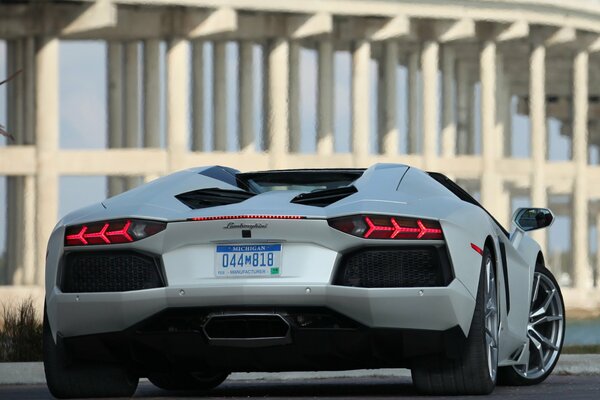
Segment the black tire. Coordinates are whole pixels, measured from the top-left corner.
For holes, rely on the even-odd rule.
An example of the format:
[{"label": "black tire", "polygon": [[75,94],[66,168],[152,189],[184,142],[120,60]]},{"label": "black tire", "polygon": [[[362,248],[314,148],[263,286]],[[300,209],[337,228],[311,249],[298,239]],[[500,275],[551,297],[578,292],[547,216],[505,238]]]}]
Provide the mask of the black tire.
[{"label": "black tire", "polygon": [[[489,355],[486,340],[485,309],[484,300],[487,287],[486,265],[489,259],[492,273],[495,277],[494,262],[489,249],[485,248],[483,253],[481,270],[475,308],[466,344],[460,356],[452,359],[441,356],[424,358],[414,365],[411,371],[413,382],[418,390],[423,393],[438,395],[476,395],[489,394],[494,390],[496,381],[497,360],[490,362],[491,370],[488,364]],[[495,289],[493,293],[497,303],[497,293]],[[496,286],[494,277],[494,286]]]},{"label": "black tire", "polygon": [[[524,376],[523,372],[538,356],[533,351],[530,355],[530,360],[527,366],[508,366],[499,368],[498,375],[498,384],[506,386],[525,386],[538,384],[542,382],[551,374],[559,359],[564,339],[565,327],[565,313],[563,297],[558,284],[552,273],[542,265],[538,264],[535,269],[534,282],[534,290],[538,273],[549,280],[544,282],[553,286],[556,291],[554,307],[556,312],[562,318],[555,321],[546,322],[546,326],[540,328],[549,333],[550,339],[556,346],[557,350],[550,349],[551,354],[546,354],[547,358],[545,364],[541,358],[537,358],[544,366],[544,371],[529,370],[528,377]],[[550,323],[563,324],[559,327],[548,326]],[[530,313],[532,312],[532,308],[536,307],[535,301],[530,306]]]},{"label": "black tire", "polygon": [[136,391],[139,379],[118,365],[108,364],[95,364],[79,362],[71,359],[66,350],[59,342],[55,344],[49,324],[46,309],[44,309],[43,334],[43,355],[44,369],[48,388],[54,397],[63,399],[74,398],[115,397],[131,397]]},{"label": "black tire", "polygon": [[209,390],[214,388],[221,384],[228,376],[228,373],[208,374],[204,374],[185,372],[166,372],[160,373],[149,374],[148,379],[150,382],[159,388],[169,391],[194,390]]}]

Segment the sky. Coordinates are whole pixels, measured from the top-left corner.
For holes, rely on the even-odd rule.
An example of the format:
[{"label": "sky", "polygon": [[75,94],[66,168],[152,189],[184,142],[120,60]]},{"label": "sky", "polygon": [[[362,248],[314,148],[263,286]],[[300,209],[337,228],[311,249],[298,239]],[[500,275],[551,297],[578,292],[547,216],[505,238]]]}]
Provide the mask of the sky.
[{"label": "sky", "polygon": [[[60,42],[60,147],[66,149],[101,149],[107,147],[106,67],[105,43],[97,41],[82,42]],[[317,87],[317,55],[314,50],[302,49],[300,57],[301,83],[301,129],[302,133],[301,152],[315,152]],[[351,107],[350,101],[351,57],[348,52],[337,52],[334,60],[335,76],[335,147],[338,152],[350,151]],[[106,196],[106,177],[62,176],[60,180],[59,218],[77,208],[103,200]],[[212,79],[211,47],[208,43],[204,48],[206,61],[204,78],[206,91],[205,106],[205,146],[212,149],[212,105],[208,97],[212,91]],[[513,157],[527,157],[529,153],[529,120],[527,116],[513,115]],[[560,122],[549,119],[549,156],[551,160],[567,160],[570,154],[569,140],[560,135]],[[406,119],[406,69],[399,66],[397,83],[400,142],[400,153],[406,152],[405,138],[407,129]],[[550,245],[554,250],[565,250],[570,246],[568,217],[559,217],[551,229]],[[227,45],[228,66],[227,79],[227,92],[230,99],[237,98],[237,47],[233,42]],[[258,134],[262,129],[262,119],[258,117],[262,111],[261,86],[261,48],[255,46],[255,101],[256,107],[255,130]],[[233,151],[239,147],[234,141],[234,135],[237,130],[237,102],[232,100],[228,112],[228,132],[229,150]],[[5,248],[5,235],[4,228],[6,221],[5,179],[0,176],[0,254]],[[371,113],[375,117],[377,106],[377,63],[372,60],[370,73],[372,82]],[[0,87],[0,123],[6,124],[6,84]],[[0,40],[0,78],[5,76],[6,45]],[[163,147],[166,125],[164,101],[161,107],[161,131]],[[476,151],[480,152],[480,121],[476,120]],[[515,198],[512,207],[528,206],[528,199]],[[377,126],[376,118],[371,118],[371,131],[375,133]],[[371,148],[376,148],[376,137],[372,135]],[[164,77],[165,67],[162,61],[160,75]],[[0,146],[4,146],[7,140],[0,136]],[[594,247],[596,242],[594,232],[590,240]],[[516,97],[513,102],[513,114],[516,114]],[[593,162],[598,161],[595,150],[592,156]],[[479,97],[479,87],[475,87],[477,101]],[[165,91],[163,78],[161,90]],[[164,43],[160,51],[165,52]]]}]

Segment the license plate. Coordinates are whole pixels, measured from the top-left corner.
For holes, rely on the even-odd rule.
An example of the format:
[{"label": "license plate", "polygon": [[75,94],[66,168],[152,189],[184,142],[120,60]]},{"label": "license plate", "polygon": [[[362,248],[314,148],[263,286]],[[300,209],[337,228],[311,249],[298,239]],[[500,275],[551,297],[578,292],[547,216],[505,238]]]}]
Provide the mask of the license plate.
[{"label": "license plate", "polygon": [[272,277],[280,276],[281,270],[281,244],[241,244],[239,245],[217,245],[215,253],[215,273],[217,277],[251,277],[255,276]]}]

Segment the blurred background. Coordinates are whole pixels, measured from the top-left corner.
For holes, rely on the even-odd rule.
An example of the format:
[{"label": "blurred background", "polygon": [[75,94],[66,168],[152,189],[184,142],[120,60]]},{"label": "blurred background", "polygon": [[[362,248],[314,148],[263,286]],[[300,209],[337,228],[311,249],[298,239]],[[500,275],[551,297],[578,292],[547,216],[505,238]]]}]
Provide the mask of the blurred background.
[{"label": "blurred background", "polygon": [[308,167],[366,167],[378,162],[396,162],[441,172],[453,178],[485,205],[509,229],[513,210],[521,206],[551,207],[557,218],[551,229],[532,234],[545,250],[546,262],[562,285],[571,321],[566,343],[600,343],[599,235],[600,217],[600,0],[462,0],[434,1],[384,0],[150,0],[0,1],[0,81],[20,71],[11,81],[0,86],[0,123],[13,138],[0,137],[0,299],[31,294],[43,298],[45,245],[55,222],[69,212],[179,169],[200,165],[221,164],[244,170]]}]

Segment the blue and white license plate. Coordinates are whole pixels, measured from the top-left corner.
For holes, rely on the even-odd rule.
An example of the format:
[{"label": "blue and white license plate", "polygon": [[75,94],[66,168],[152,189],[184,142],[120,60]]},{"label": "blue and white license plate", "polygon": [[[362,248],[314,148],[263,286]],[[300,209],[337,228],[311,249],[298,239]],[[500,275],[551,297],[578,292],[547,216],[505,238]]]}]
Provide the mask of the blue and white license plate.
[{"label": "blue and white license plate", "polygon": [[235,244],[233,245],[217,245],[215,253],[215,273],[217,277],[255,277],[259,276],[270,277],[275,277],[280,275],[281,271],[281,262],[282,244]]}]

